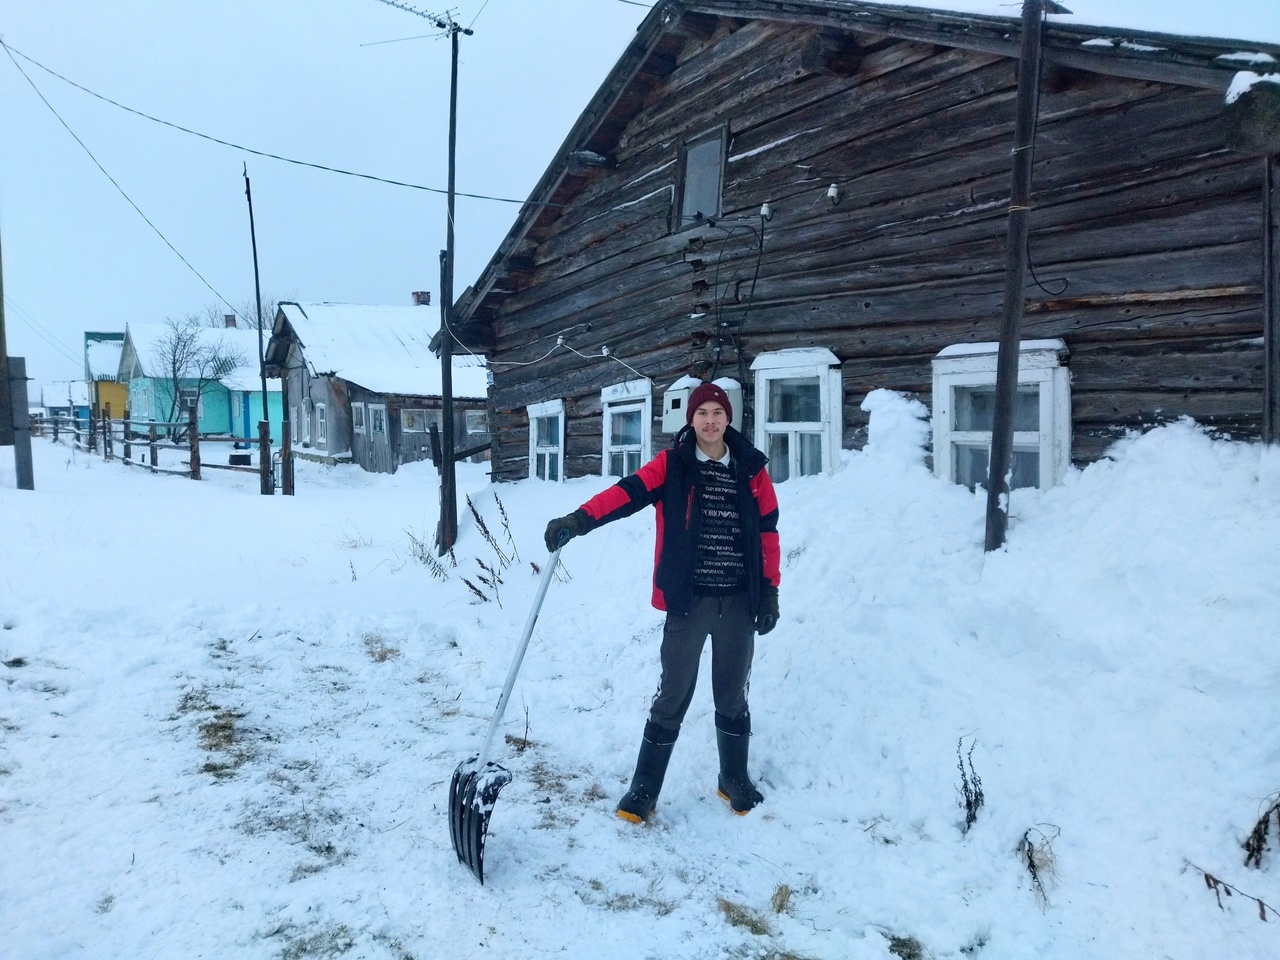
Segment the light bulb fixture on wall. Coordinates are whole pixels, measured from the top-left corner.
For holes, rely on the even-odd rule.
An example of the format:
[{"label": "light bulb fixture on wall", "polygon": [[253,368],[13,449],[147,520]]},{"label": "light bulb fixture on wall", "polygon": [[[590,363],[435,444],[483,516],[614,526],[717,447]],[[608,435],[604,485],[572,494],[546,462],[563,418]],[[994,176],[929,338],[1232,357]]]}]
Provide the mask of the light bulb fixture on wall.
[{"label": "light bulb fixture on wall", "polygon": [[840,199],[840,193],[838,185],[836,183],[832,183],[827,190],[826,195],[831,204],[834,205],[838,204]]}]

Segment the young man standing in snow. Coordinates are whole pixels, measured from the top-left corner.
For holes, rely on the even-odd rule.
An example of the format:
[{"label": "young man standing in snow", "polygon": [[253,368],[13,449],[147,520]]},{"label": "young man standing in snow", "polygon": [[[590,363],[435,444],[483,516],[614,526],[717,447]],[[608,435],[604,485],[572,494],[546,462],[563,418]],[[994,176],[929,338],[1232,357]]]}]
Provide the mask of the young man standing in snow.
[{"label": "young man standing in snow", "polygon": [[549,522],[544,537],[550,551],[563,541],[653,505],[656,511],[657,542],[653,605],[667,614],[661,648],[661,676],[645,729],[631,787],[617,807],[618,817],[636,823],[647,821],[654,811],[677,736],[694,692],[701,652],[709,635],[712,641],[712,685],[720,766],[718,793],[741,816],[763,801],[747,770],[750,727],[747,691],[756,634],[766,634],[777,624],[780,559],[777,498],[766,468],[767,458],[731,425],[732,406],[722,387],[705,382],[693,390],[686,408],[687,426],[678,433],[673,446],[572,513]]}]

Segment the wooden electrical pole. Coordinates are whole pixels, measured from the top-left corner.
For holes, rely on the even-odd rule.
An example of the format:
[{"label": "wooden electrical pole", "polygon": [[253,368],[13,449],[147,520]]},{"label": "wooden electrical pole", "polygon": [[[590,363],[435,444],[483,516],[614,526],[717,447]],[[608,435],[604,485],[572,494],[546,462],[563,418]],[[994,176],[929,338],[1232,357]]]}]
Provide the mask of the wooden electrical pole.
[{"label": "wooden electrical pole", "polygon": [[1273,155],[1264,159],[1263,177],[1264,181],[1263,291],[1264,335],[1264,369],[1263,440],[1267,443],[1280,442],[1280,157]]},{"label": "wooden electrical pole", "polygon": [[14,442],[13,392],[10,382],[10,372],[5,331],[5,321],[3,291],[3,272],[2,257],[0,257],[0,447],[12,446]]},{"label": "wooden electrical pole", "polygon": [[1024,290],[1026,279],[1034,136],[1038,106],[1041,47],[1041,27],[1044,11],[1044,0],[1024,0],[1022,11],[1022,36],[1018,78],[1011,192],[1008,223],[1003,315],[998,348],[993,427],[988,469],[985,550],[992,551],[1004,545],[1008,522],[1009,478],[1013,441],[1013,410],[1016,397],[1021,325],[1024,313]]},{"label": "wooden electrical pole", "polygon": [[452,377],[452,361],[454,341],[452,326],[455,215],[457,89],[459,48],[459,34],[472,35],[473,31],[454,22],[451,16],[426,13],[398,0],[381,0],[386,4],[424,18],[449,34],[451,42],[451,72],[448,147],[448,173],[446,249],[441,252],[441,311],[440,354],[442,369],[442,401],[441,452],[439,460],[441,513],[437,531],[437,553],[442,556],[451,550],[457,538],[456,472],[455,468],[456,446],[453,412]]},{"label": "wooden electrical pole", "polygon": [[256,315],[262,398],[262,418],[258,425],[260,494],[273,495],[273,480],[271,462],[268,398],[259,267],[251,190],[246,163],[243,168],[248,207],[255,282]]},{"label": "wooden electrical pole", "polygon": [[446,23],[451,39],[451,73],[448,148],[448,178],[446,247],[442,257],[441,294],[441,334],[442,448],[440,462],[440,492],[441,512],[437,541],[438,554],[442,556],[451,550],[457,538],[457,510],[455,452],[456,448],[452,380],[453,335],[452,326],[455,218],[457,87],[459,33],[472,34],[451,21]]}]

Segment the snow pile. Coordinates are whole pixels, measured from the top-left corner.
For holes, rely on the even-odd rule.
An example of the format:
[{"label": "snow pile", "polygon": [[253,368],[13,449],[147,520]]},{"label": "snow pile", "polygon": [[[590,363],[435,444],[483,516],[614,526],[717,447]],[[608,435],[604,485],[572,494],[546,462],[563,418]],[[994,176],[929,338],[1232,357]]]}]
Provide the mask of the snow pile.
[{"label": "snow pile", "polygon": [[[1047,492],[1015,492],[1008,548],[987,556],[981,550],[985,496],[933,478],[922,461],[928,426],[911,401],[879,391],[869,397],[870,443],[833,474],[779,485],[784,566],[779,628],[759,640],[752,686],[753,766],[767,802],[741,819],[714,797],[715,750],[706,674],[679,740],[654,826],[634,829],[611,815],[629,777],[656,674],[661,618],[648,604],[654,530],[648,512],[571,542],[548,594],[504,724],[497,757],[515,775],[494,809],[483,889],[454,858],[444,816],[450,772],[479,748],[537,585],[542,527],[607,484],[601,478],[489,486],[482,466],[464,465],[459,487],[471,498],[453,560],[419,551],[435,522],[434,471],[417,463],[390,477],[301,463],[297,498],[260,498],[255,476],[222,475],[201,483],[149,475],[36,441],[36,492],[14,491],[11,462],[0,457],[0,662],[0,922],[12,957],[104,956],[369,957],[647,957],[962,958],[1275,957],[1280,884],[1274,846],[1249,870],[1240,845],[1280,786],[1275,687],[1280,679],[1280,450],[1213,440],[1187,421],[1118,443],[1107,458]],[[1237,889],[1220,903],[1202,870]],[[961,799],[983,797],[967,830]]]}]

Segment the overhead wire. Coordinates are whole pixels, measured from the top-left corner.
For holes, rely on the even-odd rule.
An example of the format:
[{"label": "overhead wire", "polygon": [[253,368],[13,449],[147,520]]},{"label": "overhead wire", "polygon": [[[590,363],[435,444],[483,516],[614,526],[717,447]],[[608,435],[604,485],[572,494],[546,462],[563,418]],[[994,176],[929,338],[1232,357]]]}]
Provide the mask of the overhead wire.
[{"label": "overhead wire", "polygon": [[47,330],[24,309],[14,302],[10,296],[5,295],[4,300],[14,316],[23,321],[28,326],[48,345],[64,357],[79,365],[83,364],[85,358],[75,355],[73,348],[68,346]]},{"label": "overhead wire", "polygon": [[9,46],[0,41],[0,45],[37,95],[59,122],[76,141],[103,174],[129,204],[165,244],[212,293],[224,304],[234,312],[238,312],[234,306],[198,271],[132,199],[119,183],[106,169],[83,141],[57,111],[14,57],[13,52]]}]

